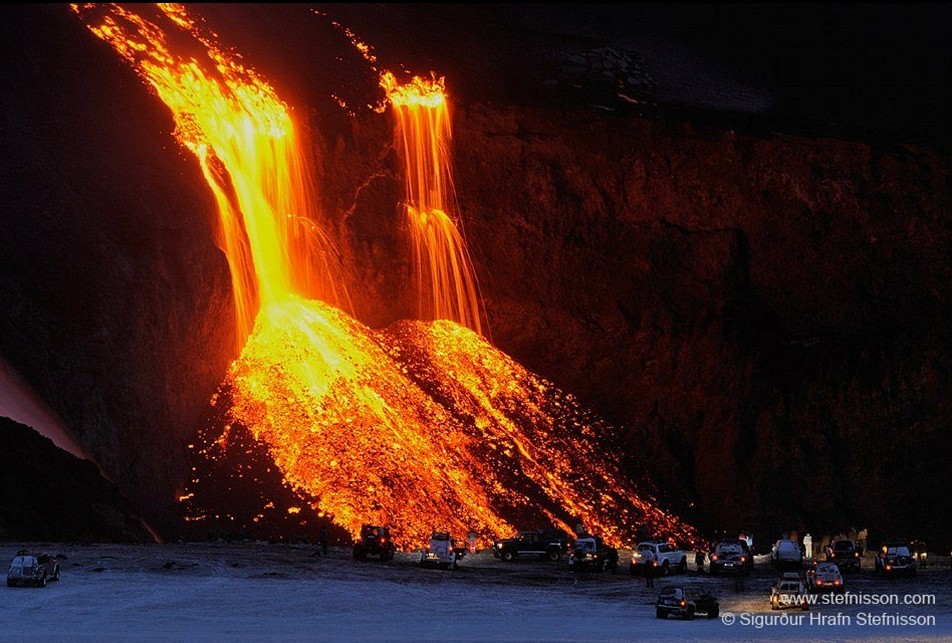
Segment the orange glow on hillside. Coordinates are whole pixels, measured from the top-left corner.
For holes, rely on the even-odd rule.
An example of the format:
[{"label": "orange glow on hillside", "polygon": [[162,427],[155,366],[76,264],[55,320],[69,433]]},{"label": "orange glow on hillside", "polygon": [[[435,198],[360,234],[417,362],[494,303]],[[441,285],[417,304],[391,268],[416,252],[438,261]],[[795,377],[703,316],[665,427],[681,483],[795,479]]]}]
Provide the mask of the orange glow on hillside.
[{"label": "orange glow on hillside", "polygon": [[[355,536],[363,523],[390,524],[397,544],[408,549],[425,542],[433,528],[447,529],[460,536],[474,530],[482,543],[528,525],[553,524],[570,531],[576,520],[613,543],[628,543],[641,526],[652,533],[692,540],[694,531],[632,490],[631,482],[621,475],[616,456],[599,444],[598,436],[609,429],[581,408],[573,398],[520,366],[471,330],[452,322],[403,322],[377,333],[330,306],[294,298],[284,304],[264,307],[242,356],[234,364],[225,383],[232,404],[225,422],[243,426],[267,448],[288,484],[320,515],[328,515]],[[230,443],[229,431],[220,436],[206,435],[203,458],[222,458]],[[187,493],[188,505],[195,515],[204,515],[198,478]]]},{"label": "orange glow on hillside", "polygon": [[[420,545],[434,528],[450,529],[459,536],[473,529],[484,539],[513,532],[514,528],[549,523],[569,528],[577,518],[615,544],[631,538],[642,525],[653,533],[692,538],[692,530],[633,491],[616,458],[597,441],[609,429],[546,381],[527,371],[481,338],[475,283],[464,245],[450,213],[453,196],[448,158],[449,116],[442,81],[415,79],[402,87],[384,77],[407,164],[407,196],[424,317],[453,321],[405,322],[385,331],[374,332],[337,308],[344,295],[331,248],[321,231],[303,146],[287,107],[265,81],[216,43],[216,37],[200,28],[182,5],[71,5],[93,32],[125,59],[173,112],[176,138],[197,157],[219,209],[222,246],[231,268],[242,351],[222,383],[230,401],[216,430],[195,440],[193,451],[212,463],[233,447],[249,458],[261,452],[298,496],[282,513],[297,520],[311,511],[357,534],[362,523],[390,524],[403,548]],[[219,517],[214,507],[203,510],[199,491],[188,489],[180,497],[192,523]],[[263,500],[251,522],[258,523],[275,504]],[[246,458],[233,474],[240,479],[253,468]],[[201,482],[197,470],[190,485]]]},{"label": "orange glow on hillside", "polygon": [[196,156],[217,203],[220,222],[219,243],[230,264],[236,309],[238,342],[243,345],[260,307],[285,299],[291,292],[339,304],[346,299],[334,260],[335,253],[320,228],[305,150],[286,105],[279,99],[271,86],[215,42],[215,35],[202,30],[181,4],[139,5],[85,4],[72,6],[93,33],[113,47],[151,87],[172,112],[176,124],[175,137]]},{"label": "orange glow on hillside", "polygon": [[419,301],[419,316],[424,319],[448,319],[481,333],[481,320],[476,281],[465,243],[451,214],[454,197],[450,159],[451,123],[443,78],[426,80],[417,76],[401,86],[391,72],[381,75],[381,85],[385,90],[396,120],[396,136],[405,164],[407,210]]}]

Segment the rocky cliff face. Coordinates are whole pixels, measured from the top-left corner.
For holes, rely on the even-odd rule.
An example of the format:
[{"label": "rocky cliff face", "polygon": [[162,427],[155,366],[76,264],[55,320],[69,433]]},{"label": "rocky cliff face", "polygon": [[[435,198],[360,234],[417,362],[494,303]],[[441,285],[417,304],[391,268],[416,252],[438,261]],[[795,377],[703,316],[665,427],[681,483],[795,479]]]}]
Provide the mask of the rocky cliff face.
[{"label": "rocky cliff face", "polygon": [[0,236],[0,353],[76,434],[81,445],[159,525],[185,473],[185,440],[193,430],[235,350],[227,265],[213,244],[214,205],[196,168],[171,139],[172,122],[163,107],[115,57],[91,38],[63,6],[6,8],[2,66],[6,87],[2,99],[2,140],[3,232]]},{"label": "rocky cliff face", "polygon": [[[766,537],[791,526],[835,530],[862,522],[876,535],[918,535],[935,540],[949,532],[949,516],[935,509],[949,483],[952,256],[948,159],[921,147],[874,148],[861,143],[728,131],[622,113],[468,105],[457,108],[455,138],[458,198],[495,345],[628,429],[621,449],[630,468],[645,471],[676,509],[705,528],[750,528]],[[59,8],[4,10],[22,26],[3,42],[4,235],[0,235],[0,352],[75,431],[82,444],[154,515],[162,514],[185,477],[185,447],[234,353],[228,268],[214,245],[213,205],[194,163],[171,139],[171,119],[133,74]],[[357,318],[377,328],[414,314],[406,238],[398,207],[402,187],[386,115],[352,119],[322,110],[313,120],[322,194],[348,275]]]},{"label": "rocky cliff face", "polygon": [[456,140],[460,202],[481,275],[495,343],[630,428],[624,448],[687,513],[709,527],[759,529],[764,535],[783,528],[844,529],[857,522],[875,526],[879,534],[947,533],[948,517],[934,510],[947,484],[950,366],[949,303],[952,280],[949,172],[946,160],[923,148],[874,149],[862,143],[734,133],[623,117],[474,107],[459,114]]},{"label": "rocky cliff face", "polygon": [[0,416],[0,447],[4,456],[4,465],[0,471],[3,493],[0,497],[0,539],[7,541],[22,540],[54,541],[59,540],[106,542],[149,542],[153,539],[127,499],[122,496],[115,484],[102,477],[94,464],[71,455],[28,427]]}]

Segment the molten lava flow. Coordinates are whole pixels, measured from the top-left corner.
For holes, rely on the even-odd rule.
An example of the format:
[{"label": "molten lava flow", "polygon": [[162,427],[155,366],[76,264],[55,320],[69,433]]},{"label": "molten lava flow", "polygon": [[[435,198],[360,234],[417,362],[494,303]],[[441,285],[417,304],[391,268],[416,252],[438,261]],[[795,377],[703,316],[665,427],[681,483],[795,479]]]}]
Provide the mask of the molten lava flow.
[{"label": "molten lava flow", "polygon": [[[330,306],[295,298],[283,305],[265,307],[241,357],[235,362],[226,381],[231,403],[225,434],[206,436],[203,457],[230,458],[229,446],[252,455],[246,441],[235,434],[240,425],[268,449],[275,465],[316,515],[328,515],[354,535],[365,522],[393,525],[395,541],[403,547],[419,546],[436,527],[461,536],[475,530],[483,544],[495,535],[512,534],[516,526],[556,524],[568,529],[578,521],[613,543],[625,542],[639,530],[691,539],[693,531],[634,492],[632,482],[620,474],[617,458],[597,440],[608,429],[569,397],[511,360],[471,330],[452,322],[403,322],[377,333]],[[194,516],[206,516],[220,509],[202,494],[202,472],[197,472],[186,498]],[[248,468],[245,458],[241,475],[264,475],[263,464]],[[261,502],[280,517],[299,506],[277,507]]]},{"label": "molten lava flow", "polygon": [[218,205],[220,224],[220,245],[230,263],[240,346],[251,331],[259,307],[284,300],[292,292],[339,304],[347,297],[341,287],[332,247],[320,229],[305,150],[285,104],[278,98],[272,87],[216,44],[214,35],[203,32],[182,5],[73,5],[73,10],[85,20],[90,30],[126,59],[172,111],[176,125],[176,138],[196,155]]},{"label": "molten lava flow", "polygon": [[190,17],[180,4],[151,7],[72,5],[92,31],[129,62],[173,112],[178,140],[195,154],[219,207],[222,246],[231,267],[241,341],[248,338],[222,386],[214,425],[193,445],[199,457],[188,491],[180,498],[196,523],[228,515],[203,499],[203,466],[249,495],[240,500],[258,505],[248,522],[257,523],[277,506],[261,489],[266,482],[294,499],[279,509],[284,520],[302,524],[308,511],[358,534],[362,522],[390,524],[401,546],[418,546],[435,527],[461,535],[473,529],[485,539],[513,532],[513,525],[574,524],[578,519],[616,544],[644,527],[654,534],[692,536],[692,530],[634,493],[631,482],[620,475],[617,460],[596,438],[608,429],[579,409],[574,400],[519,366],[481,338],[475,283],[462,240],[448,212],[452,194],[447,152],[450,130],[442,82],[416,79],[403,87],[385,78],[407,164],[408,210],[413,228],[422,293],[430,296],[425,315],[459,321],[407,322],[382,332],[372,331],[336,308],[339,279],[319,226],[303,149],[287,109],[269,85],[223,50]]},{"label": "molten lava flow", "polygon": [[405,163],[407,207],[421,318],[453,320],[478,332],[481,328],[476,282],[464,241],[450,213],[454,198],[449,152],[451,125],[443,78],[427,80],[417,77],[400,86],[392,73],[387,72],[381,76],[381,86],[385,89],[396,119],[397,138]]}]

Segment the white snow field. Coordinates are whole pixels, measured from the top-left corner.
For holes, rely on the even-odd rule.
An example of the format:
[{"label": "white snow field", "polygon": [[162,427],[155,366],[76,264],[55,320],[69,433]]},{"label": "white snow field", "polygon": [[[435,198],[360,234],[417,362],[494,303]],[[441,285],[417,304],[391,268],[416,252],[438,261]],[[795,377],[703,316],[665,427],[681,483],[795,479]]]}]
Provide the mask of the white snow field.
[{"label": "white snow field", "polygon": [[[688,574],[657,579],[655,590],[646,589],[644,579],[627,575],[628,552],[622,552],[622,574],[572,575],[563,563],[533,562],[502,563],[486,551],[464,559],[458,571],[420,569],[417,554],[400,554],[393,562],[354,562],[346,548],[332,548],[329,558],[317,557],[315,546],[278,544],[61,545],[0,543],[3,565],[21,548],[64,555],[61,580],[44,588],[4,588],[0,590],[1,640],[102,641],[698,641],[725,640],[786,641],[952,641],[952,572],[946,557],[913,579],[883,580],[873,577],[871,559],[860,576],[847,575],[851,591],[868,596],[935,596],[935,605],[816,606],[808,611],[771,612],[767,599],[774,572],[761,568],[738,589],[733,580]],[[669,583],[711,590],[721,600],[721,611],[734,615],[734,624],[700,618],[690,622],[656,619],[653,604],[659,589]],[[868,624],[870,617],[884,614],[920,622]]]}]

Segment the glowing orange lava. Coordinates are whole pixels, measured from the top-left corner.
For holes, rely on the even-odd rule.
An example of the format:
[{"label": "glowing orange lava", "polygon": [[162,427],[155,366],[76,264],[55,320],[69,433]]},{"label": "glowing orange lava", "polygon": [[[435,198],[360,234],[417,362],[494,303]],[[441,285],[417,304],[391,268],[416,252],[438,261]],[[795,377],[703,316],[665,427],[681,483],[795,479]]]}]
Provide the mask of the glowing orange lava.
[{"label": "glowing orange lava", "polygon": [[86,22],[91,31],[114,48],[154,90],[174,114],[176,139],[195,154],[218,205],[220,220],[220,245],[230,264],[236,309],[239,348],[250,333],[260,306],[282,301],[292,292],[337,304],[346,302],[333,248],[321,231],[305,149],[286,106],[277,96],[272,87],[215,42],[215,35],[202,30],[182,5],[75,4],[70,7]]},{"label": "glowing orange lava", "polygon": [[481,333],[481,322],[476,281],[465,243],[450,212],[454,197],[450,159],[451,123],[443,79],[415,77],[401,86],[391,72],[381,75],[381,85],[385,90],[396,120],[397,141],[405,162],[406,196],[419,303],[419,316],[423,319],[442,319],[455,321]]},{"label": "glowing orange lava", "polygon": [[[235,479],[259,465],[269,474],[273,465],[301,501],[280,511],[296,520],[310,510],[357,534],[362,523],[389,524],[402,547],[418,546],[434,528],[479,532],[483,541],[522,526],[549,523],[568,527],[579,520],[615,544],[631,538],[639,530],[691,538],[691,529],[634,492],[612,453],[600,446],[599,437],[609,429],[578,407],[574,400],[514,362],[481,338],[475,284],[462,241],[448,212],[452,194],[447,149],[450,133],[442,81],[387,82],[407,160],[408,210],[419,240],[417,250],[423,292],[433,295],[425,316],[459,321],[406,322],[376,333],[337,308],[343,296],[330,245],[322,235],[302,145],[287,108],[267,83],[216,44],[216,37],[200,28],[182,5],[71,5],[91,30],[125,58],[173,112],[178,140],[195,154],[220,210],[222,248],[230,264],[243,349],[221,385],[229,400],[214,433],[200,436],[195,451],[208,459],[225,458],[230,448],[240,449]],[[218,516],[203,509],[194,487],[179,497],[195,523]],[[276,505],[256,496],[246,502],[261,501],[261,516]],[[197,470],[191,487],[201,482]]]}]

